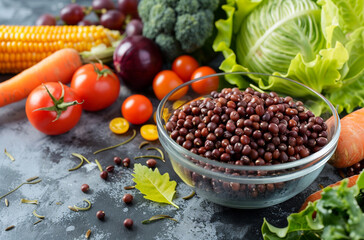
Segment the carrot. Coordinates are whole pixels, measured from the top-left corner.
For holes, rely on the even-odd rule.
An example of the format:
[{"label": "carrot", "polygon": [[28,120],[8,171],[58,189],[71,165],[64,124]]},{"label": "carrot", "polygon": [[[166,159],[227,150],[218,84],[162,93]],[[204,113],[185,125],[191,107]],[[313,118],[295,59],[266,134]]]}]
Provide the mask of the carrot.
[{"label": "carrot", "polygon": [[[319,190],[312,194],[308,197],[307,198],[301,207],[299,211],[300,211],[304,210],[307,206],[309,202],[314,202],[317,200],[321,199],[321,194],[323,191],[324,190]],[[355,185],[358,179],[359,175],[354,175],[346,179],[348,179],[348,187],[351,187]],[[339,181],[333,184],[329,185],[329,187],[332,187],[337,186],[341,184],[342,180]]]},{"label": "carrot", "polygon": [[18,101],[27,97],[33,89],[40,85],[41,83],[58,81],[64,83],[68,83],[72,78],[73,73],[82,65],[82,62],[79,54],[76,50],[69,48],[59,50],[41,61],[35,65],[27,69],[10,79],[0,83],[0,107]]},{"label": "carrot", "polygon": [[341,131],[339,139],[337,148],[333,156],[328,162],[337,168],[343,168],[351,166],[360,161],[364,158],[364,107],[358,110],[349,114],[341,119]]}]

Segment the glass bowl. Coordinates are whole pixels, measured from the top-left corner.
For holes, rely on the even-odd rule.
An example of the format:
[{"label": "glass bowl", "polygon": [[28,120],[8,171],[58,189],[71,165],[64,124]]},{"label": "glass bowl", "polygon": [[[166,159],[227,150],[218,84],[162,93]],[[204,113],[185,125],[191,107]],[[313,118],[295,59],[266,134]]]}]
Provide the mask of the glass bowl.
[{"label": "glass bowl", "polygon": [[[200,78],[187,82],[171,91],[159,104],[156,117],[159,139],[168,155],[174,170],[185,183],[194,189],[199,196],[217,204],[233,208],[248,209],[262,208],[278,204],[291,198],[302,191],[314,181],[322,170],[326,162],[330,159],[336,148],[340,132],[340,120],[337,112],[333,106],[325,97],[308,87],[293,80],[280,77],[257,73],[237,72],[233,73],[220,73],[204,77],[216,76],[221,80],[226,77],[235,77],[246,78],[253,77],[270,78],[276,82],[277,89],[272,89],[280,96],[290,96],[296,101],[302,101],[306,109],[323,118],[327,126],[327,135],[328,143],[318,151],[306,157],[294,161],[278,164],[258,166],[242,165],[236,165],[209,159],[194,153],[184,148],[171,138],[165,126],[172,112],[177,108],[190,101],[205,97],[194,92],[191,88],[191,84],[204,78]],[[176,92],[187,85],[189,89],[187,94],[175,100]]]}]

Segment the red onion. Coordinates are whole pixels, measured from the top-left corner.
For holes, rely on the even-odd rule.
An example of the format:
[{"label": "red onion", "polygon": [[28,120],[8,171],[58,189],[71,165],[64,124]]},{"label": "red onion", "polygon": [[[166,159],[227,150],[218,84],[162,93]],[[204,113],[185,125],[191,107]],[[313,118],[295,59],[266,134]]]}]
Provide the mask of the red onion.
[{"label": "red onion", "polygon": [[131,89],[136,90],[140,90],[151,85],[154,77],[162,68],[162,56],[160,51],[157,45],[151,40],[143,36],[138,35],[134,36],[129,36],[124,39],[116,48],[113,56],[115,69],[117,73],[122,79],[127,86]]}]

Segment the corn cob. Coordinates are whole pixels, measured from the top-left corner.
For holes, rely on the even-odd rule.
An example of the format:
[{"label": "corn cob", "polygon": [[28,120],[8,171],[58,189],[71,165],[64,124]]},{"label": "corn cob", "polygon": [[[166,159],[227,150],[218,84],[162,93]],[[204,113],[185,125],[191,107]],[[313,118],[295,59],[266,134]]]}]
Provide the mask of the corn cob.
[{"label": "corn cob", "polygon": [[56,51],[63,48],[74,48],[79,52],[90,51],[92,47],[102,44],[109,46],[115,41],[120,39],[120,35],[119,32],[110,30],[100,26],[12,26],[0,25],[0,73],[18,73],[25,69],[30,67]]}]

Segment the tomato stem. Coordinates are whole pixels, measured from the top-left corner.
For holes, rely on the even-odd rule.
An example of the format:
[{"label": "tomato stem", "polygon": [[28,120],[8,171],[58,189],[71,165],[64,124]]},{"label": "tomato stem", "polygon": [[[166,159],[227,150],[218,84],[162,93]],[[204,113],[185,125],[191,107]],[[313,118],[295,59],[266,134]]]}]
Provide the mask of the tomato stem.
[{"label": "tomato stem", "polygon": [[57,121],[60,117],[62,113],[63,112],[67,110],[69,106],[70,107],[74,105],[81,104],[85,101],[79,102],[77,100],[69,102],[64,102],[64,88],[62,83],[60,81],[59,84],[60,84],[62,90],[61,95],[59,99],[57,99],[51,94],[49,90],[45,84],[41,84],[44,86],[54,105],[49,107],[45,107],[36,109],[33,111],[55,111],[57,114],[56,118],[51,122],[53,122]]},{"label": "tomato stem", "polygon": [[105,77],[109,75],[113,77],[115,80],[115,76],[113,75],[111,70],[104,67],[103,63],[100,60],[99,62],[101,66],[101,70],[99,69],[98,68],[94,63],[92,63],[94,70],[97,75],[97,79],[95,80],[99,80],[101,77]]}]

